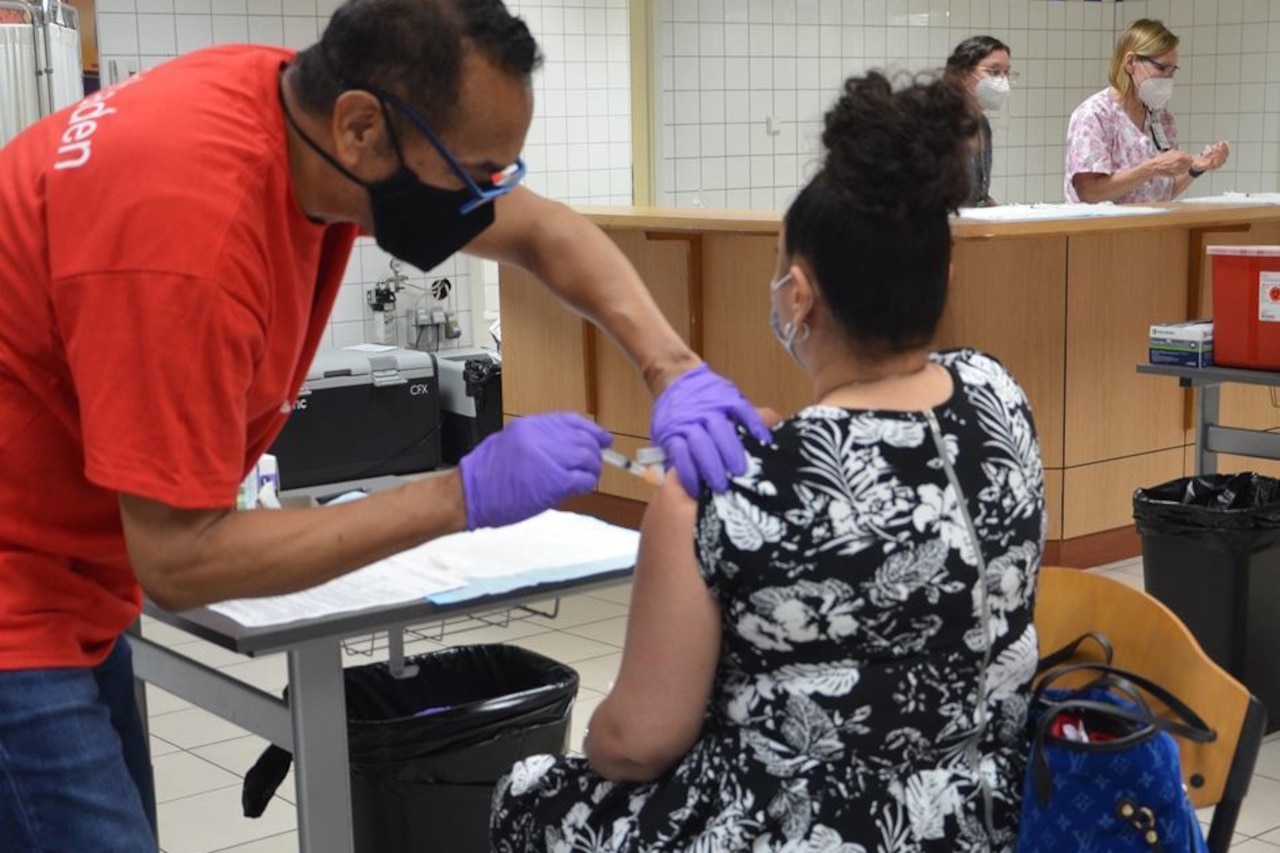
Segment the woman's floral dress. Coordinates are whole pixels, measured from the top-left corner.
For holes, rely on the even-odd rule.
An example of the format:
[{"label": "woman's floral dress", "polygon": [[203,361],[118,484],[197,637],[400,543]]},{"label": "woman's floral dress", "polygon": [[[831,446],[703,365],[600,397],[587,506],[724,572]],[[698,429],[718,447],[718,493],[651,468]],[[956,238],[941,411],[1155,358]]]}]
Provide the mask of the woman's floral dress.
[{"label": "woman's floral dress", "polygon": [[[701,498],[695,543],[702,574],[721,607],[723,633],[720,665],[700,738],[682,761],[653,783],[614,784],[593,773],[581,757],[537,756],[523,761],[497,786],[491,847],[499,853],[531,851],[786,851],[790,853],[860,853],[864,851],[1000,851],[1014,847],[1027,742],[1024,723],[1038,649],[1031,613],[1045,526],[1042,465],[1028,404],[1021,389],[997,361],[967,349],[934,355],[953,375],[956,392],[934,411],[962,496],[953,489],[925,414],[810,407],[774,429],[772,445],[750,447],[751,467],[725,494]],[[959,500],[965,501],[986,561],[983,575]]]}]

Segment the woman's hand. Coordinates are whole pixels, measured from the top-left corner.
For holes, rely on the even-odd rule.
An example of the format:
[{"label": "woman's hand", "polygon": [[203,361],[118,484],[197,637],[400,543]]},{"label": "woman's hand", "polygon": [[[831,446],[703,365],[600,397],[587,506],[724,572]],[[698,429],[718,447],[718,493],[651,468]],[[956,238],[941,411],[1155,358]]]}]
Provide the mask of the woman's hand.
[{"label": "woman's hand", "polygon": [[1204,152],[1192,161],[1192,168],[1201,171],[1212,171],[1221,168],[1228,160],[1230,152],[1229,144],[1223,140],[1214,143],[1206,148]]},{"label": "woman's hand", "polygon": [[1178,177],[1184,175],[1192,168],[1193,160],[1192,155],[1177,149],[1170,149],[1159,154],[1146,161],[1144,165],[1151,177],[1161,176]]}]

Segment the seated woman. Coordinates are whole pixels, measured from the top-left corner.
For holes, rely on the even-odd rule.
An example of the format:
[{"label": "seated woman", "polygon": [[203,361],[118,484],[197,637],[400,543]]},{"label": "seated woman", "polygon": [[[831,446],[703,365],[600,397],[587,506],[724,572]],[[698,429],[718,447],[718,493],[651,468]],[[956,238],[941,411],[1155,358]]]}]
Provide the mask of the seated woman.
[{"label": "seated woman", "polygon": [[1042,466],[1027,398],[998,361],[972,350],[930,352],[947,294],[951,240],[947,215],[967,197],[967,152],[977,124],[960,83],[945,79],[894,90],[886,78],[851,79],[825,121],[823,166],[786,213],[770,295],[774,334],[813,383],[814,404],[773,427],[771,444],[749,443],[750,469],[724,494],[688,499],[674,481],[660,489],[645,516],[621,673],[591,719],[583,757],[536,756],[517,764],[497,788],[491,833],[494,851],[1000,851],[1014,846],[1027,741],[1023,725],[1038,652],[1031,607],[1045,530]]}]

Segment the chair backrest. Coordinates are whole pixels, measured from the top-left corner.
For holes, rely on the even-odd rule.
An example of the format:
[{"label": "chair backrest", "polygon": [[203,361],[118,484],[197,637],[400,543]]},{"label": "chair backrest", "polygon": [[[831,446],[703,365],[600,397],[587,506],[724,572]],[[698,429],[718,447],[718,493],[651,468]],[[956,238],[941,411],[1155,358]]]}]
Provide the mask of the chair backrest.
[{"label": "chair backrest", "polygon": [[[1042,656],[1049,654],[1091,630],[1104,634],[1115,648],[1114,664],[1154,680],[1190,706],[1219,735],[1212,743],[1200,744],[1179,740],[1182,769],[1193,802],[1198,807],[1217,805],[1209,837],[1210,850],[1226,850],[1252,773],[1265,726],[1265,709],[1247,689],[1207,656],[1187,628],[1167,607],[1141,590],[1103,575],[1075,569],[1044,567],[1039,577],[1035,617]],[[1086,646],[1085,657],[1093,651]]]}]

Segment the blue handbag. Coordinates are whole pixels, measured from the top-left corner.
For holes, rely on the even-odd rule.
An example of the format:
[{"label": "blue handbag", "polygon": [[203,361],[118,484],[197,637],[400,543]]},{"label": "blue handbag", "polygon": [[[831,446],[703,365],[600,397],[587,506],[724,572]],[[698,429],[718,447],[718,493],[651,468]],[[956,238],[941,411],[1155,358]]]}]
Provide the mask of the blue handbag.
[{"label": "blue handbag", "polygon": [[[1137,850],[1146,853],[1203,853],[1208,848],[1183,782],[1176,736],[1199,742],[1212,742],[1217,736],[1189,707],[1158,685],[1134,673],[1103,664],[1087,663],[1056,668],[1037,685],[1032,704],[1032,744],[1024,786],[1018,850],[1022,853],[1114,853]],[[1052,683],[1069,673],[1094,670],[1100,677],[1081,688],[1051,688]],[[1059,731],[1065,721],[1092,734],[1088,743],[1066,737]],[[1159,700],[1176,719],[1153,712],[1138,689]]]}]

